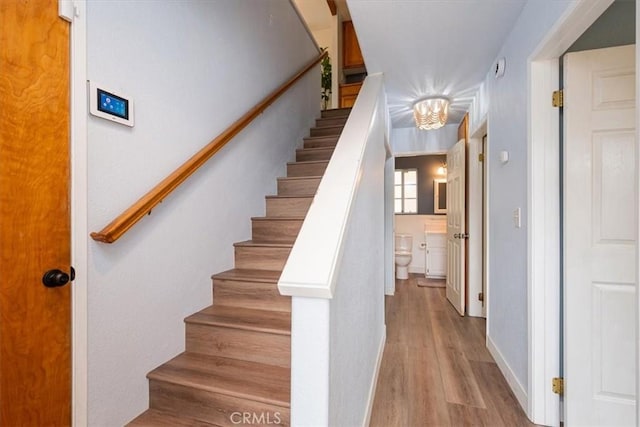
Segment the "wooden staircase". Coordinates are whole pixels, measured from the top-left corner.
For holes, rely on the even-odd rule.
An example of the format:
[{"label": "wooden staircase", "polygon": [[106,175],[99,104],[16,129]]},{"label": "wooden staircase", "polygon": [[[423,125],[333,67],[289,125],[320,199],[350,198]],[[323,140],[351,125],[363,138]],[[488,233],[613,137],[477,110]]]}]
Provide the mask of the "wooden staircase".
[{"label": "wooden staircase", "polygon": [[290,297],[279,295],[277,283],[347,118],[350,109],[325,110],[304,142],[303,148],[296,151],[296,162],[287,163],[287,177],[277,179],[277,196],[266,196],[266,217],[252,218],[252,240],[235,243],[235,268],[213,276],[213,305],[186,318],[186,351],[149,373],[149,409],[128,424],[132,426],[212,426],[253,425],[290,425],[290,370],[291,304]]}]

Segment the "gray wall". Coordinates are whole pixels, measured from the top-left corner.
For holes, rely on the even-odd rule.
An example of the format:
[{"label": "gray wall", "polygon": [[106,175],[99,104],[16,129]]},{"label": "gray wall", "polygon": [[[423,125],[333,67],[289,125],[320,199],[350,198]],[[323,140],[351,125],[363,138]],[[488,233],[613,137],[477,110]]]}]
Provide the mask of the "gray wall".
[{"label": "gray wall", "polygon": [[[528,59],[544,37],[573,2],[564,0],[528,1],[496,58],[506,57],[507,64],[505,76],[496,80],[490,70],[485,81],[489,103],[488,112],[488,132],[489,228],[488,345],[493,348],[518,383],[518,392],[526,397],[528,385],[528,333],[527,264],[528,244],[527,237],[528,205],[527,201],[528,181],[527,137],[528,77]],[[515,228],[513,220],[513,211],[520,207],[522,228]],[[503,150],[509,151],[509,162],[504,164],[499,161],[499,152]]]},{"label": "gray wall", "polygon": [[[91,231],[99,229],[318,54],[314,45],[289,2],[280,0],[186,1],[91,1],[87,2],[88,78],[134,97],[136,126],[130,129],[92,116],[88,117],[88,220]],[[184,317],[212,303],[210,275],[233,267],[233,242],[250,238],[250,217],[264,215],[264,194],[275,194],[277,176],[285,176],[285,162],[293,160],[295,149],[319,112],[319,69],[312,72],[263,113],[201,169],[118,242],[108,246],[88,240],[88,417],[90,426],[122,426],[148,406],[147,372],[184,350]]]},{"label": "gray wall", "polygon": [[635,0],[616,0],[583,34],[566,52],[571,52],[633,44],[635,43],[635,12],[636,4]]},{"label": "gray wall", "polygon": [[434,184],[433,180],[437,178],[446,178],[446,175],[437,175],[437,170],[442,164],[446,162],[446,155],[426,155],[422,156],[402,157],[395,157],[395,169],[417,169],[418,179],[418,210],[417,214],[424,215],[430,215],[434,214]]}]

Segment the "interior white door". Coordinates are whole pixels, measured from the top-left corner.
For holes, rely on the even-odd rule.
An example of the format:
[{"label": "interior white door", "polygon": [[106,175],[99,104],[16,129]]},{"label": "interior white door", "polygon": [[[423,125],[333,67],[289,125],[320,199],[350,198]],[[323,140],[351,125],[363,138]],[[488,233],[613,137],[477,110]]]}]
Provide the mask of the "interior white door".
[{"label": "interior white door", "polygon": [[464,140],[460,140],[447,152],[447,258],[446,297],[461,315],[465,315],[465,236],[465,161],[466,149]]},{"label": "interior white door", "polygon": [[564,249],[565,281],[564,323],[565,425],[616,426],[635,425],[635,376],[636,365],[635,336],[635,297],[636,195],[638,190],[635,178],[635,46],[624,46],[566,54],[564,63],[565,177]]}]

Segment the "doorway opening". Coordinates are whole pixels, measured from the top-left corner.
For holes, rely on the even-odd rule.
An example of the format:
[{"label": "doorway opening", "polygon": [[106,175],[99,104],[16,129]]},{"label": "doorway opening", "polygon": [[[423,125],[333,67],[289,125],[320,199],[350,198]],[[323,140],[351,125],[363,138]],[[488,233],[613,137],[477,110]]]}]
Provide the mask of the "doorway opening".
[{"label": "doorway opening", "polygon": [[[559,133],[560,121],[558,110],[551,105],[550,94],[559,88],[559,58],[602,14],[612,4],[612,0],[604,0],[587,3],[578,2],[550,32],[534,54],[530,63],[529,170],[529,264],[528,284],[529,316],[529,363],[528,402],[530,419],[538,424],[559,425],[561,413],[559,396],[553,393],[549,385],[549,378],[558,377],[560,372],[560,307],[568,302],[561,302],[560,283],[560,262],[564,245],[560,245],[561,228],[560,189],[561,179]],[[580,334],[590,330],[591,321],[582,323]],[[565,401],[565,406],[572,405],[572,401]],[[567,158],[564,162],[566,176]]]},{"label": "doorway opening", "polygon": [[[399,156],[395,158],[394,187],[395,251],[396,255],[402,250],[411,254],[403,259],[409,262],[406,266],[409,274],[413,274],[420,284],[424,285],[430,280],[444,279],[446,275],[446,249],[445,240],[447,215],[446,197],[446,187],[441,182],[446,182],[447,170],[446,155],[442,153],[430,153],[425,155]],[[400,259],[396,256],[396,277],[399,278]],[[406,248],[398,248],[401,239]]]}]

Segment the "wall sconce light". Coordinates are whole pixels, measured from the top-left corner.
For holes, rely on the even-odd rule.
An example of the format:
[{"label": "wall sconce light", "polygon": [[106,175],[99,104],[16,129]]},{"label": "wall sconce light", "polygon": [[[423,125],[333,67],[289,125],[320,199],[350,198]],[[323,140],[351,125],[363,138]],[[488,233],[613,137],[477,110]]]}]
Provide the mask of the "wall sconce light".
[{"label": "wall sconce light", "polygon": [[443,162],[441,166],[437,169],[437,174],[440,175],[446,175],[447,171],[447,167],[446,162]]},{"label": "wall sconce light", "polygon": [[422,130],[426,130],[437,129],[445,125],[448,117],[449,100],[442,97],[433,97],[421,100],[415,103],[413,107],[414,111],[414,117],[417,127]]}]

